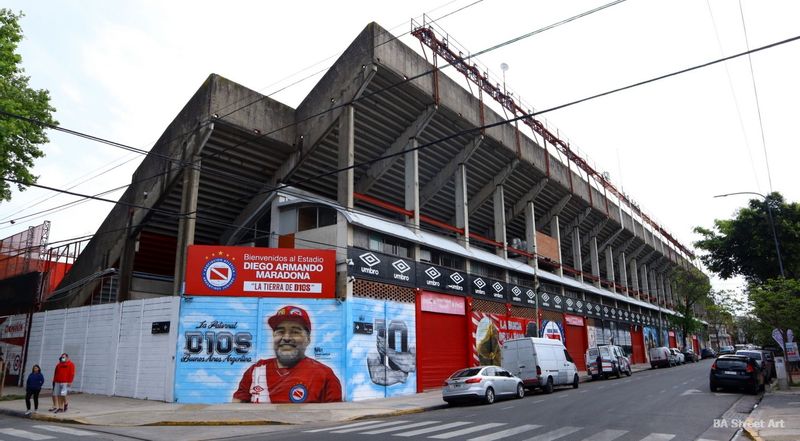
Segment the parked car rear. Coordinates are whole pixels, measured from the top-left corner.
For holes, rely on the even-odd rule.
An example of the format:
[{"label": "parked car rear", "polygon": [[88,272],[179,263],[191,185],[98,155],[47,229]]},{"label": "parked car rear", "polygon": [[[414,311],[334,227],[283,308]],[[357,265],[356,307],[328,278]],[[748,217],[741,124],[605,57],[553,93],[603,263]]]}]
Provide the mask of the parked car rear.
[{"label": "parked car rear", "polygon": [[471,401],[482,401],[487,404],[492,404],[499,397],[511,397],[520,398],[524,397],[524,388],[521,379],[514,376],[506,370],[497,366],[478,366],[459,370],[452,374],[444,383],[442,391],[443,400],[450,404],[458,402]]},{"label": "parked car rear", "polygon": [[669,367],[674,365],[674,358],[670,351],[667,347],[657,347],[649,349],[649,353],[650,363],[652,368],[663,367]]},{"label": "parked car rear", "polygon": [[754,395],[764,388],[764,376],[762,371],[753,359],[749,357],[740,355],[722,355],[715,360],[711,367],[709,381],[710,390],[714,392],[720,387],[741,388]]},{"label": "parked car rear", "polygon": [[712,348],[703,348],[700,353],[701,357],[701,359],[711,358],[715,358],[717,355]]},{"label": "parked car rear", "polygon": [[754,360],[761,371],[764,375],[765,379],[769,377],[770,369],[767,365],[765,361],[763,352],[759,350],[738,350],[735,355],[741,355],[746,356]]},{"label": "parked car rear", "polygon": [[613,345],[600,345],[600,346],[588,349],[585,356],[587,369],[593,380],[598,380],[601,376],[607,378],[611,375],[615,375],[619,378],[623,372],[627,376],[632,375],[632,371],[629,358],[625,354],[621,347]]},{"label": "parked car rear", "polygon": [[733,346],[722,346],[719,348],[718,355],[734,354],[735,350]]},{"label": "parked car rear", "polygon": [[673,356],[675,361],[674,365],[680,365],[685,363],[685,358],[684,356],[679,349],[675,348],[669,348],[669,349]]},{"label": "parked car rear", "polygon": [[529,389],[539,388],[546,393],[552,393],[554,386],[568,385],[574,388],[579,388],[579,378],[576,367],[571,357],[561,341],[553,339],[543,338],[526,337],[515,339],[506,340],[501,348],[502,362],[502,367],[522,379],[524,386]]},{"label": "parked car rear", "polygon": [[687,348],[682,351],[682,353],[684,356],[685,362],[696,362],[699,360],[699,356],[691,348]]}]

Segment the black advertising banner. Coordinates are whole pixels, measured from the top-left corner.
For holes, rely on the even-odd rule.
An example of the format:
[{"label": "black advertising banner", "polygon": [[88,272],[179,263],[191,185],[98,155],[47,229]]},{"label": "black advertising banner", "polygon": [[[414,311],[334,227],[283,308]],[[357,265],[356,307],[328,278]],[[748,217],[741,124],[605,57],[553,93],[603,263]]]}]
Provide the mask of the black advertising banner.
[{"label": "black advertising banner", "polygon": [[511,303],[519,304],[525,306],[532,307],[536,307],[536,297],[533,288],[520,285],[508,284],[509,293],[508,295]]},{"label": "black advertising banner", "polygon": [[564,308],[565,312],[572,314],[577,315],[581,314],[581,311],[577,307],[577,300],[571,297],[565,296],[564,301]]},{"label": "black advertising banner", "polygon": [[470,275],[469,292],[475,298],[479,298],[496,301],[506,302],[508,290],[506,283],[480,276]]},{"label": "black advertising banner", "polygon": [[565,311],[564,310],[564,297],[560,294],[553,294],[546,292],[542,292],[539,297],[539,305],[541,308],[553,310],[561,312]]},{"label": "black advertising banner", "polygon": [[584,305],[584,310],[586,315],[597,318],[601,317],[600,309],[600,305],[592,302],[590,301],[586,301]]},{"label": "black advertising banner", "polygon": [[357,278],[369,279],[389,284],[401,285],[411,287],[416,287],[415,262],[412,260],[356,248],[348,248],[348,260],[353,264],[348,266],[348,274]]},{"label": "black advertising banner", "polygon": [[468,291],[466,286],[467,278],[466,273],[461,271],[456,271],[435,265],[428,264],[420,262],[417,266],[417,283],[420,288],[430,290],[459,295],[467,295]]}]

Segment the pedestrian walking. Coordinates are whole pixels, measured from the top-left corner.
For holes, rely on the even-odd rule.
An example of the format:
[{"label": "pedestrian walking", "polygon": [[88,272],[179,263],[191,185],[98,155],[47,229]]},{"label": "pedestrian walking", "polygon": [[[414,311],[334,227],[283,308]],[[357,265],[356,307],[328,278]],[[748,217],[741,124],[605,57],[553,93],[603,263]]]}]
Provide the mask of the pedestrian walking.
[{"label": "pedestrian walking", "polygon": [[68,407],[68,402],[67,398],[68,392],[68,388],[71,387],[75,374],[75,367],[69,358],[68,354],[62,353],[56,366],[53,378],[54,383],[53,396],[56,397],[56,408],[55,413],[67,412]]},{"label": "pedestrian walking", "polygon": [[44,383],[44,377],[38,364],[33,366],[32,371],[29,375],[26,381],[26,392],[25,401],[27,410],[25,415],[29,415],[32,413],[31,408],[31,397],[33,398],[34,408],[33,412],[39,411],[38,410],[39,401],[38,400],[40,392]]}]

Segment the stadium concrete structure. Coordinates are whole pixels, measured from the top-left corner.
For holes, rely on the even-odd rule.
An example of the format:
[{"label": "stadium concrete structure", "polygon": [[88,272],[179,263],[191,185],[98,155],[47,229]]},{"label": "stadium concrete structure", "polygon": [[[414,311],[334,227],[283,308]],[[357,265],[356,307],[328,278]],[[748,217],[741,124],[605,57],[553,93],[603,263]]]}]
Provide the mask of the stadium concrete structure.
[{"label": "stadium concrete structure", "polygon": [[[460,69],[472,86],[454,80],[433,68],[454,61],[446,43],[421,28],[416,33],[435,60],[424,58],[373,22],[359,34],[296,109],[212,73],[164,132],[132,177],[132,184],[106,218],[47,305],[48,309],[85,305],[102,279],[114,273],[116,301],[181,294],[189,244],[336,249],[336,297],[346,303],[355,298],[371,298],[416,305],[417,390],[441,385],[441,379],[455,369],[493,356],[479,347],[488,337],[478,324],[488,315],[508,326],[528,320],[528,327],[514,332],[561,337],[580,366],[586,346],[612,340],[630,349],[636,362],[645,361],[647,347],[663,337],[674,347],[680,336],[667,325],[675,303],[674,268],[692,266],[693,255],[552,134],[532,117],[509,123],[484,100],[494,100],[521,117],[520,108],[462,61]],[[655,337],[648,336],[646,328],[659,329]]]}]

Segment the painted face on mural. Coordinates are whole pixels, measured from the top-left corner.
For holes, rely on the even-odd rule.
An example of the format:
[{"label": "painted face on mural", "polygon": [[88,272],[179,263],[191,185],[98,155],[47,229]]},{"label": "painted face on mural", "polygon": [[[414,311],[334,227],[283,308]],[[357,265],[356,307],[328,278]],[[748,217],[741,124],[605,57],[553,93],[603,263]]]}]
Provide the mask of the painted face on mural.
[{"label": "painted face on mural", "polygon": [[310,342],[310,337],[309,332],[300,321],[294,320],[284,320],[273,329],[273,344],[279,367],[292,367],[305,357],[305,351]]}]

